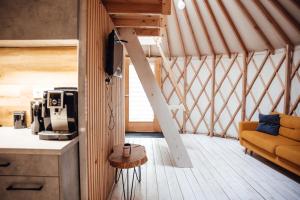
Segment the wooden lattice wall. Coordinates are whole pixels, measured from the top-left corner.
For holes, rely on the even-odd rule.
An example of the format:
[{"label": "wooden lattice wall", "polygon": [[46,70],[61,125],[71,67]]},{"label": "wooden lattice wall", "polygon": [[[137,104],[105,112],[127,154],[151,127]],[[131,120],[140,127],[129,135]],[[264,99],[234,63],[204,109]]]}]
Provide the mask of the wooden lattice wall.
[{"label": "wooden lattice wall", "polygon": [[[262,52],[250,53],[246,56],[241,54],[232,54],[229,58],[227,55],[217,56],[205,56],[200,59],[192,57],[175,57],[171,59],[170,72],[164,66],[162,69],[162,90],[167,102],[171,105],[182,105],[171,111],[178,127],[182,132],[203,133],[214,135],[233,137],[238,137],[238,123],[242,120],[258,120],[258,113],[283,112],[299,116],[300,112],[299,99],[300,101],[300,71],[299,67],[300,55],[299,49],[293,50],[287,48],[278,50],[274,54],[268,51]],[[288,102],[286,111],[285,109],[287,100]]]}]

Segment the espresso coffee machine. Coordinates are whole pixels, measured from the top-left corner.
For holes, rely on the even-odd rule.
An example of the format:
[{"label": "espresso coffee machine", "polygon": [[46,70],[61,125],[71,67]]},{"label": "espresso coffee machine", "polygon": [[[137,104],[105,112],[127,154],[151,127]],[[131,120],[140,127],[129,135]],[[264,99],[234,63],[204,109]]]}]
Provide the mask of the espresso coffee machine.
[{"label": "espresso coffee machine", "polygon": [[78,95],[77,88],[56,88],[53,90],[45,91],[43,95],[42,106],[42,116],[44,124],[44,130],[38,133],[40,139],[49,140],[68,140],[72,139],[78,135]]}]

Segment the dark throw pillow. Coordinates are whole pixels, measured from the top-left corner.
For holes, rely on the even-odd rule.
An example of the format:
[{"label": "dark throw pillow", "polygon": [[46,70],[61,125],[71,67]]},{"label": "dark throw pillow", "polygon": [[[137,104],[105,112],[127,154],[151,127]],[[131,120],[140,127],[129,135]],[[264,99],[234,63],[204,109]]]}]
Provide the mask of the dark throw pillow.
[{"label": "dark throw pillow", "polygon": [[280,122],[280,118],[278,114],[272,115],[267,115],[259,114],[259,122],[258,126],[256,130],[262,132],[276,136],[279,134]]}]

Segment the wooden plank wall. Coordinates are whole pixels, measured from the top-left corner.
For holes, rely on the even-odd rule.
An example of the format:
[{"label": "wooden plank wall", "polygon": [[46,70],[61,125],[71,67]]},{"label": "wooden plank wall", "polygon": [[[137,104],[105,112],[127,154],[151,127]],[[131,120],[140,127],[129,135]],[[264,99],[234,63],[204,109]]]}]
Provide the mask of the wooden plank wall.
[{"label": "wooden plank wall", "polygon": [[30,127],[30,102],[33,98],[33,90],[41,90],[61,86],[70,86],[77,87],[77,77],[78,71],[77,47],[36,47],[26,48],[0,48],[0,125],[5,126],[13,126],[13,111],[26,111],[27,126]]},{"label": "wooden plank wall", "polygon": [[[113,27],[111,20],[100,0],[90,0],[88,1],[81,1],[80,38],[79,67],[79,81],[81,97],[79,104],[85,108],[79,112],[82,114],[80,118],[81,122],[80,126],[83,131],[81,137],[80,155],[82,156],[81,165],[82,170],[86,169],[86,175],[84,171],[81,172],[82,199],[107,199],[108,195],[111,190],[113,183],[114,172],[108,162],[108,158],[114,144],[122,143],[124,140],[125,133],[124,79],[113,78],[113,85],[107,86],[105,82],[104,63],[106,37]],[[113,115],[110,121],[111,114],[108,103],[113,110]],[[109,128],[109,121],[114,122],[114,124],[110,124],[111,130]]]},{"label": "wooden plank wall", "polygon": [[[283,113],[286,100],[287,102],[289,113],[299,117],[299,109],[300,95],[299,91],[300,81],[299,70],[300,72],[299,61],[300,52],[298,47],[290,52],[291,56],[287,57],[288,48],[276,50],[274,55],[267,51],[251,53],[246,57],[241,54],[232,54],[230,58],[225,55],[215,57],[215,62],[212,62],[213,56],[204,56],[200,59],[187,57],[188,62],[185,70],[184,63],[184,57],[173,57],[171,60],[171,69],[175,77],[177,89],[181,91],[185,88],[187,88],[185,97],[182,102],[176,91],[176,87],[170,82],[170,74],[163,66],[162,75],[162,87],[163,93],[168,103],[172,105],[184,104],[185,102],[188,109],[186,118],[182,118],[183,110],[178,110],[174,111],[174,119],[177,123],[178,129],[184,132],[201,133],[209,134],[213,129],[213,135],[217,135],[225,137],[238,137],[238,123],[242,120],[258,120],[258,113],[269,113],[275,111]],[[290,87],[287,85],[289,77],[286,73],[289,66],[291,67],[290,77],[291,81]],[[187,74],[187,82],[183,81],[184,70]],[[215,80],[215,87],[212,86],[212,80]],[[215,115],[211,123],[208,123],[211,121],[211,115]],[[215,69],[215,78],[213,78],[213,69]],[[211,101],[214,96],[215,102]],[[289,93],[291,97],[288,97]]]}]

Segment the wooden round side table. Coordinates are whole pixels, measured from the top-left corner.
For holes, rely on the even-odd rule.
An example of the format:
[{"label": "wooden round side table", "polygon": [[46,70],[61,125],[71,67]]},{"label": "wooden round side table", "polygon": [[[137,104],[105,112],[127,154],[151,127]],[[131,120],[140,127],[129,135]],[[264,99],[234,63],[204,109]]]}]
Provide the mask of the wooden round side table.
[{"label": "wooden round side table", "polygon": [[[132,198],[132,193],[134,181],[135,176],[140,183],[141,181],[141,165],[142,165],[147,162],[147,158],[145,148],[144,146],[136,144],[131,144],[131,152],[130,156],[126,158],[122,156],[123,152],[123,144],[121,144],[113,147],[113,151],[109,158],[110,165],[115,168],[116,168],[115,175],[115,183],[117,183],[121,176],[122,182],[124,199],[131,200]],[[131,185],[130,187],[129,178],[129,169],[133,167],[132,180]],[[126,170],[126,192],[125,189],[125,183],[123,175],[123,170]],[[137,173],[136,167],[138,167],[138,172],[140,173]],[[130,189],[130,194],[129,192]]]}]

